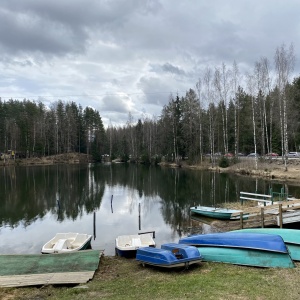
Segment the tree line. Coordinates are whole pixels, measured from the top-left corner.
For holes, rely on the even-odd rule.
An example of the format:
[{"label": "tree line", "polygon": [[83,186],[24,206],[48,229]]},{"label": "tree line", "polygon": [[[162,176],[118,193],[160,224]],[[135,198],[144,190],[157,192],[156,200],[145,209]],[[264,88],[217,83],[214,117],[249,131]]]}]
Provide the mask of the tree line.
[{"label": "tree line", "polygon": [[90,153],[97,162],[104,155],[108,155],[112,159],[117,158],[146,163],[159,161],[163,158],[168,161],[177,161],[187,158],[194,163],[200,163],[206,154],[214,161],[215,153],[232,153],[236,156],[241,152],[246,154],[252,152],[262,154],[276,152],[283,155],[286,164],[288,151],[300,151],[300,77],[292,78],[295,61],[293,45],[287,47],[283,44],[275,50],[273,65],[266,57],[262,57],[256,62],[252,71],[242,76],[235,61],[230,68],[223,64],[216,68],[207,67],[202,73],[194,88],[189,89],[183,97],[171,94],[167,105],[163,106],[160,117],[142,118],[135,122],[130,112],[126,124],[122,126],[109,126],[105,130],[99,112],[89,107],[83,108],[73,102],[56,101],[48,108],[42,103],[28,100],[18,101],[11,100],[4,102],[0,100],[0,150],[14,149],[26,156],[41,155],[50,155],[71,152]]},{"label": "tree line", "polygon": [[105,130],[99,112],[89,107],[83,108],[79,105],[73,102],[65,103],[61,100],[51,104],[50,108],[46,107],[42,102],[36,102],[28,100],[18,101],[11,99],[5,102],[0,100],[0,150],[6,152],[10,149],[14,150],[18,156],[22,157],[45,156],[73,152],[77,152],[91,154],[97,159],[104,150],[105,136]]}]

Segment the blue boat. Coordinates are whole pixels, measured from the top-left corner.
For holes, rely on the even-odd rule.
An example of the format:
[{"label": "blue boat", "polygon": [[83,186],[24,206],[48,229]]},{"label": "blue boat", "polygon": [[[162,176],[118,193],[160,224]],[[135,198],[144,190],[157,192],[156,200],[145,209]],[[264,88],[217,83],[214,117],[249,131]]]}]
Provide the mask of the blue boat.
[{"label": "blue boat", "polygon": [[291,258],[296,261],[300,261],[300,230],[293,229],[271,228],[254,228],[250,229],[243,229],[235,231],[236,232],[256,233],[271,234],[280,235],[282,238],[288,249],[290,253]]},{"label": "blue boat", "polygon": [[286,246],[281,236],[277,235],[264,234],[254,233],[232,232],[223,232],[225,233],[220,233],[204,234],[188,236],[183,238],[179,240],[179,243],[184,244],[195,246],[210,246],[219,247],[252,249],[269,251],[287,253],[288,251]]},{"label": "blue boat", "polygon": [[226,232],[224,233],[215,233],[211,234],[195,235],[183,238],[178,241],[181,243],[196,246],[201,254],[204,261],[210,261],[228,263],[251,266],[264,267],[272,267],[291,268],[295,266],[289,254],[289,252],[281,236],[277,235],[258,233]]},{"label": "blue boat", "polygon": [[[243,211],[239,210],[222,208],[218,208],[202,206],[195,206],[190,208],[190,211],[195,214],[208,217],[217,219],[230,220],[235,220],[240,219],[240,215],[239,214]],[[246,215],[245,217],[242,218],[246,218]]]},{"label": "blue boat", "polygon": [[187,268],[192,264],[198,263],[202,261],[202,257],[200,253],[196,247],[185,245],[183,244],[170,243],[161,245],[161,249],[149,247],[145,247],[137,249],[136,260],[140,262],[144,265],[145,264],[166,268],[183,267]]}]

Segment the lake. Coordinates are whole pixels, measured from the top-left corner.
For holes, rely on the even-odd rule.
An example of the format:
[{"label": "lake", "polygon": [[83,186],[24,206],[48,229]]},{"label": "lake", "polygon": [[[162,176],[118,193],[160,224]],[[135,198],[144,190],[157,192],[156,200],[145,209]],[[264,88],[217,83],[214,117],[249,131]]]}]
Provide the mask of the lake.
[{"label": "lake", "polygon": [[[239,201],[239,191],[268,194],[271,188],[275,192],[280,192],[283,187],[288,191],[289,195],[300,198],[300,187],[276,183],[270,181],[228,174],[186,169],[178,169],[129,164],[94,164],[80,165],[66,165],[7,167],[0,168],[0,254],[33,254],[40,253],[42,245],[52,238],[57,232],[81,232],[93,235],[92,244],[93,249],[105,250],[105,255],[115,255],[114,242],[117,235],[134,234],[150,231],[155,231],[157,246],[169,242],[177,242],[180,237],[188,233],[191,223],[189,210],[190,206],[197,204],[208,206],[217,206],[225,202],[234,202]],[[210,227],[205,224],[199,224],[204,232],[210,232]]]}]

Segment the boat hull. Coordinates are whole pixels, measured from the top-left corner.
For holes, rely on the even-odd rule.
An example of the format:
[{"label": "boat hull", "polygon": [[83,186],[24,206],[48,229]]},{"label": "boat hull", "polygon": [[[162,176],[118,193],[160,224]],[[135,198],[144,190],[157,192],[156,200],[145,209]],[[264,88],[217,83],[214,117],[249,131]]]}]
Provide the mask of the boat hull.
[{"label": "boat hull", "polygon": [[190,210],[193,213],[204,216],[217,219],[229,220],[232,218],[232,214],[234,213],[238,213],[241,211],[237,210],[225,209],[220,208],[216,208],[201,206],[194,206],[196,207],[191,207]]},{"label": "boat hull", "polygon": [[44,254],[67,253],[75,252],[77,251],[91,249],[91,243],[92,235],[76,233],[58,233],[55,237],[46,243],[42,248],[41,253]]},{"label": "boat hull", "polygon": [[141,248],[137,250],[136,260],[144,264],[165,268],[174,268],[183,267],[188,268],[190,265],[198,263],[202,261],[202,257],[201,254],[196,247],[171,243],[167,244],[163,244],[160,249],[147,247]]},{"label": "boat hull", "polygon": [[217,262],[248,266],[267,268],[294,268],[295,266],[291,258],[288,253],[272,252],[250,249],[227,248],[217,247],[198,247],[198,250],[201,254],[203,258],[203,261],[212,262]]},{"label": "boat hull", "polygon": [[155,247],[155,242],[151,234],[146,234],[132,235],[128,235],[118,236],[115,241],[115,251],[116,255],[127,258],[133,258],[136,256],[137,250],[138,249],[142,247]]},{"label": "boat hull", "polygon": [[285,243],[290,253],[291,258],[296,261],[300,261],[300,231],[295,229],[291,229],[271,228],[254,228],[252,229],[243,229],[235,231],[236,232],[247,232],[256,233],[273,234],[280,235]]},{"label": "boat hull", "polygon": [[277,252],[288,253],[287,248],[281,236],[277,235],[263,234],[236,232],[227,232],[223,233],[214,233],[210,234],[194,235],[180,239],[178,243],[186,244],[194,246],[210,246],[214,247],[235,248],[251,249],[268,251]]}]

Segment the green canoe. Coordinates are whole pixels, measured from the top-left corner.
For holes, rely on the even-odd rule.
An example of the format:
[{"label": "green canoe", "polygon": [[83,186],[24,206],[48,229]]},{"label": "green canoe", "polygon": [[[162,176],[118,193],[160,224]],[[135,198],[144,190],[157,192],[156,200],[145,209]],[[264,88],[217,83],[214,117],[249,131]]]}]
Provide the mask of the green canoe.
[{"label": "green canoe", "polygon": [[296,261],[300,261],[300,230],[294,229],[269,228],[254,228],[250,229],[251,228],[247,229],[236,230],[236,232],[245,232],[271,234],[280,235],[285,243],[290,253],[291,258]]},{"label": "green canoe", "polygon": [[295,267],[295,266],[289,254],[285,253],[267,251],[248,249],[231,248],[221,247],[197,247],[204,261],[218,262],[249,266],[269,268],[291,268]]}]

